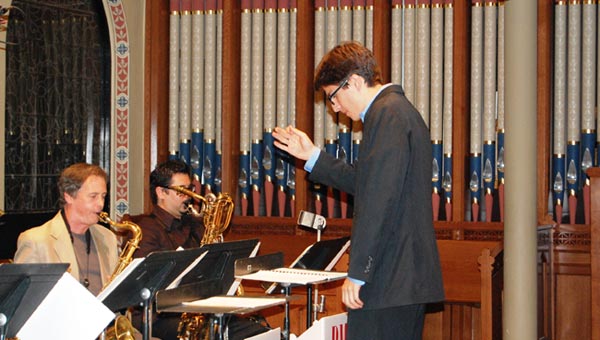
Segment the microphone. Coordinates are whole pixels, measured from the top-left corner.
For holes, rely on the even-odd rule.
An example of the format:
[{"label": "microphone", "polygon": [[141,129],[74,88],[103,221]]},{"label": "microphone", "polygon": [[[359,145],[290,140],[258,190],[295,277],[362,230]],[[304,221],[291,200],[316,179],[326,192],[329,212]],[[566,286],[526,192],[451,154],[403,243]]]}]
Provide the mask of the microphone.
[{"label": "microphone", "polygon": [[320,231],[324,229],[326,225],[326,221],[324,217],[320,215],[302,210],[299,215],[297,223],[298,225],[313,229],[319,230]]}]

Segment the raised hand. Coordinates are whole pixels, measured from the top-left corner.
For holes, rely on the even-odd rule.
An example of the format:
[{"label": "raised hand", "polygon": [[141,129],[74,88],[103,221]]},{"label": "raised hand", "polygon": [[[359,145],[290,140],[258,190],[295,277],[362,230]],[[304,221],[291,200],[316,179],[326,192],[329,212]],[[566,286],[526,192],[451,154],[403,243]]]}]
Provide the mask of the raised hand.
[{"label": "raised hand", "polygon": [[306,161],[314,151],[318,149],[307,135],[302,131],[291,126],[287,126],[286,128],[282,128],[276,127],[272,134],[275,139],[274,145],[282,150],[299,159]]}]

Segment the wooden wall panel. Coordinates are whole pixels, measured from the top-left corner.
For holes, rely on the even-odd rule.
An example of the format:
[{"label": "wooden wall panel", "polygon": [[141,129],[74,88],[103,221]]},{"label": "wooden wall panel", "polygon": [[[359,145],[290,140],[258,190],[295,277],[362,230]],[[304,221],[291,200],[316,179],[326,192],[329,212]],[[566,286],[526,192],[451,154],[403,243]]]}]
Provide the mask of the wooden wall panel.
[{"label": "wooden wall panel", "polygon": [[556,322],[555,339],[591,339],[590,290],[591,289],[589,276],[579,275],[556,275]]}]

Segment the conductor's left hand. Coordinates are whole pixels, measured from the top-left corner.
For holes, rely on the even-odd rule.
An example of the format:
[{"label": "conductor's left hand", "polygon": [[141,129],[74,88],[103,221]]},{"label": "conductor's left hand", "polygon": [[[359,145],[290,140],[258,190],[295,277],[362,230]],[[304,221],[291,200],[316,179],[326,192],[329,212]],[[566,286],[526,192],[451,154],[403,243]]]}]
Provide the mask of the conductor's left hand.
[{"label": "conductor's left hand", "polygon": [[342,289],[342,301],[348,308],[353,309],[359,309],[363,307],[363,303],[359,296],[359,292],[361,287],[362,286],[357,284],[346,278],[343,284]]}]

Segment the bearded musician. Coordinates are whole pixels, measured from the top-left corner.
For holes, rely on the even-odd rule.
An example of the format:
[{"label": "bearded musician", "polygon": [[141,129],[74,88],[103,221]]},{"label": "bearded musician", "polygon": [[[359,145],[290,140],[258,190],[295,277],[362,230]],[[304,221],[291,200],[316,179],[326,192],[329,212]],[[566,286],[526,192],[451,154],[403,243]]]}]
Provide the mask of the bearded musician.
[{"label": "bearded musician", "polygon": [[[190,248],[199,247],[204,231],[204,227],[201,220],[187,213],[188,206],[192,198],[169,188],[179,186],[193,191],[191,176],[191,168],[184,162],[177,160],[170,160],[158,165],[152,172],[150,176],[150,194],[153,205],[151,214],[132,217],[132,221],[141,227],[143,236],[138,249],[134,254],[135,257],[144,257],[155,251],[175,250],[181,248]],[[152,327],[152,336],[165,340],[172,339],[177,339],[177,331],[181,315],[177,313],[154,313]],[[141,311],[135,311],[133,321],[135,327],[141,330]]]}]

